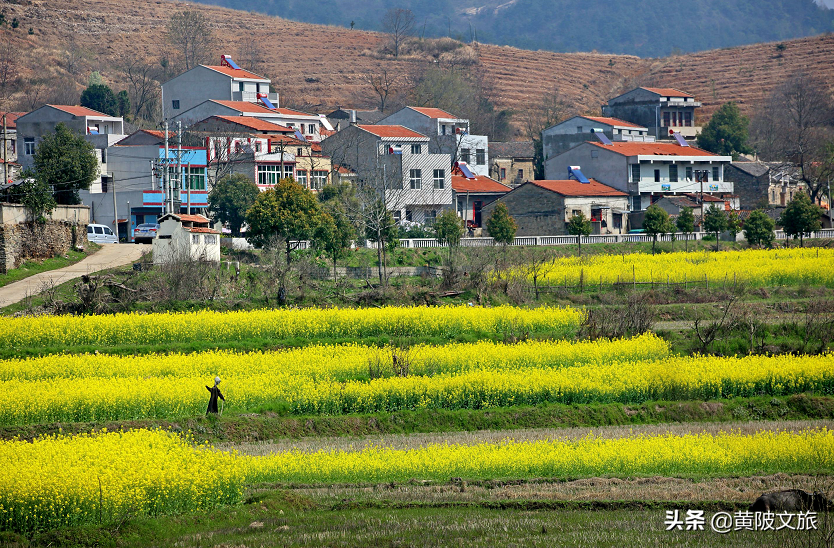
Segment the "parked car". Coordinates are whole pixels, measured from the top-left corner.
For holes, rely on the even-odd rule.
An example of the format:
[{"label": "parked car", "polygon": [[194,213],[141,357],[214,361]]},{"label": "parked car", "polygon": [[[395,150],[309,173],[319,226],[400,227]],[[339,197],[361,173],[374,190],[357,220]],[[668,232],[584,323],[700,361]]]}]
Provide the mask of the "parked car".
[{"label": "parked car", "polygon": [[157,223],[144,223],[138,225],[134,230],[134,239],[135,243],[152,243],[153,240],[157,235],[160,225]]},{"label": "parked car", "polygon": [[88,241],[101,244],[104,243],[118,243],[118,237],[114,233],[109,226],[98,224],[87,224],[87,235]]}]

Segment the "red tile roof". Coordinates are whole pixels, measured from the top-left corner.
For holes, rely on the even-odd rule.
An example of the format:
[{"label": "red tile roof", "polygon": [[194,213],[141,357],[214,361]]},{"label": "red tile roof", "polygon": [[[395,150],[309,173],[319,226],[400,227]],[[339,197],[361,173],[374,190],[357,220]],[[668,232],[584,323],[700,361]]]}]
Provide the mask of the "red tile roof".
[{"label": "red tile roof", "polygon": [[694,98],[694,96],[690,94],[674,88],[654,88],[644,87],[643,89],[656,93],[662,96],[677,97]]},{"label": "red tile roof", "polygon": [[256,113],[273,113],[275,111],[259,104],[243,101],[211,100],[213,102],[241,112]]},{"label": "red tile roof", "polygon": [[107,114],[103,113],[81,106],[61,105],[47,105],[49,106],[62,111],[76,116],[99,117],[111,117]]},{"label": "red tile roof", "polygon": [[259,131],[270,131],[286,133],[294,133],[294,129],[274,123],[266,121],[250,116],[230,116],[216,115],[211,118],[216,118],[231,123],[244,126]]},{"label": "red tile roof", "polygon": [[592,196],[625,197],[629,195],[625,193],[591,179],[589,183],[581,183],[576,180],[538,180],[530,181],[529,183],[544,189],[566,196]]},{"label": "red tile roof", "polygon": [[211,228],[197,227],[185,227],[186,229],[187,230],[193,233],[202,233],[215,234],[219,234],[221,233]]},{"label": "red tile roof", "polygon": [[231,77],[251,79],[268,80],[266,77],[241,69],[234,69],[228,66],[206,65],[201,65],[207,68],[211,69]]},{"label": "red tile roof", "polygon": [[0,128],[2,125],[2,115],[6,115],[6,129],[16,129],[16,119],[21,116],[27,114],[24,112],[0,112]]},{"label": "red tile roof", "polygon": [[[165,139],[163,131],[159,130],[142,129],[138,130],[138,132],[146,133],[161,139]],[[170,139],[176,137],[176,132],[172,131],[168,131],[168,138]]]},{"label": "red tile roof", "polygon": [[183,214],[181,215],[176,215],[180,221],[185,222],[210,223],[210,220],[202,215],[197,215]]},{"label": "red tile roof", "polygon": [[453,170],[451,178],[452,188],[455,192],[462,193],[468,192],[479,193],[505,193],[510,192],[511,188],[485,176],[476,175],[474,179],[469,179]]},{"label": "red tile roof", "polygon": [[589,144],[603,148],[625,156],[651,155],[672,156],[703,156],[716,157],[717,155],[692,146],[687,147],[683,147],[675,143],[664,143],[624,142],[615,142],[610,145],[606,145],[596,142],[588,141]]},{"label": "red tile roof", "polygon": [[642,126],[616,118],[610,117],[582,116],[584,118],[598,122],[604,124],[613,126],[628,127],[646,129],[644,126]]},{"label": "red tile roof", "polygon": [[357,125],[357,127],[379,137],[386,138],[427,138],[426,136],[400,125]]},{"label": "red tile roof", "polygon": [[458,119],[456,116],[438,108],[414,107],[407,107],[426,116],[433,119],[441,118],[445,118]]}]

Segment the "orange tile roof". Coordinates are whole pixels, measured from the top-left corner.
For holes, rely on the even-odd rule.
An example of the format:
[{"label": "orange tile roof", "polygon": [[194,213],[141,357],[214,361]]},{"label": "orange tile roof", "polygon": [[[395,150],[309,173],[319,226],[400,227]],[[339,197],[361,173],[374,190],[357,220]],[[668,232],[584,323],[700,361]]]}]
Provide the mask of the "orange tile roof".
[{"label": "orange tile roof", "polygon": [[81,106],[61,105],[47,105],[49,106],[62,111],[76,116],[99,117],[111,117],[107,114],[103,113]]},{"label": "orange tile roof", "polygon": [[443,110],[438,108],[416,107],[407,107],[426,116],[433,119],[441,118],[445,118],[458,119],[458,117]]},{"label": "orange tile roof", "polygon": [[228,66],[208,65],[201,65],[203,66],[229,76],[237,78],[255,79],[264,80],[269,80],[268,78],[242,69],[234,69]]},{"label": "orange tile roof", "polygon": [[294,129],[271,122],[266,121],[250,116],[231,116],[215,115],[213,118],[221,119],[227,122],[244,126],[259,131],[273,131],[285,133],[294,133]]},{"label": "orange tile roof", "polygon": [[[164,140],[164,134],[162,130],[139,129],[138,132],[146,133]],[[176,136],[176,133],[173,131],[168,131],[168,135],[169,139]]]},{"label": "orange tile roof", "polygon": [[273,113],[275,111],[263,106],[253,103],[244,101],[211,100],[213,102],[241,112],[256,113]]},{"label": "orange tile roof", "polygon": [[677,97],[681,97],[694,98],[694,96],[690,94],[674,88],[656,88],[644,87],[643,89],[656,93],[662,96]]},{"label": "orange tile roof", "polygon": [[189,232],[196,233],[197,233],[220,234],[221,233],[211,228],[197,227],[185,227]]},{"label": "orange tile roof", "polygon": [[634,128],[647,129],[643,126],[642,126],[616,118],[610,117],[582,116],[584,118],[595,121],[601,123],[613,126],[630,127]]},{"label": "orange tile roof", "polygon": [[481,193],[505,193],[510,192],[511,188],[485,176],[476,175],[475,178],[471,179],[457,173],[453,170],[451,178],[452,188],[455,192],[462,193],[468,192]]},{"label": "orange tile roof", "polygon": [[348,175],[356,175],[356,172],[350,168],[347,167],[342,165],[340,165],[336,167],[336,171],[341,174]]},{"label": "orange tile roof", "polygon": [[603,184],[591,178],[590,183],[581,183],[576,180],[533,180],[528,183],[565,196],[595,196],[618,197],[625,197],[629,195],[625,193]]},{"label": "orange tile roof", "polygon": [[183,214],[181,215],[177,215],[180,221],[187,222],[209,223],[211,221],[203,215],[197,215]]},{"label": "orange tile roof", "polygon": [[675,143],[664,143],[624,142],[615,142],[610,145],[606,145],[596,142],[588,141],[589,144],[603,148],[625,156],[651,155],[672,156],[701,156],[716,157],[717,155],[692,146],[687,147],[683,147]]},{"label": "orange tile roof", "polygon": [[428,139],[425,135],[419,133],[400,125],[357,125],[357,127],[379,137],[386,138],[421,138]]},{"label": "orange tile roof", "polygon": [[6,129],[16,129],[16,119],[21,116],[27,113],[23,112],[0,112],[0,126],[2,126],[2,115],[6,115]]}]

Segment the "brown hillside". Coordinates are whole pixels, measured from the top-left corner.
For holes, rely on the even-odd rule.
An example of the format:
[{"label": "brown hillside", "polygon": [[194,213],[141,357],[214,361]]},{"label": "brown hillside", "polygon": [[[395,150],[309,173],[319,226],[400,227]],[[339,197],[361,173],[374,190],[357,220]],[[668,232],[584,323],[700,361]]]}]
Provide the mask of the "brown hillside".
[{"label": "brown hillside", "polygon": [[[255,40],[263,57],[262,72],[271,77],[283,101],[321,110],[339,105],[374,106],[374,95],[363,76],[383,66],[397,70],[421,71],[424,61],[379,59],[367,53],[376,49],[385,36],[377,33],[298,23],[248,12],[162,0],[20,0],[20,4],[3,3],[7,21],[17,16],[21,28],[11,32],[21,44],[24,79],[71,77],[80,93],[90,72],[97,69],[116,90],[124,88],[124,75],[116,69],[120,57],[133,52],[155,61],[166,54],[165,27],[169,15],[187,7],[201,10],[210,20],[220,42],[217,53],[237,54],[243,41]],[[498,107],[521,110],[555,88],[581,112],[598,112],[600,104],[608,98],[635,85],[673,86],[693,93],[703,102],[706,115],[725,102],[736,99],[746,111],[769,90],[796,69],[810,70],[834,86],[834,35],[788,41],[781,52],[773,44],[763,44],[648,60],[630,56],[589,53],[563,54],[487,45],[476,46],[479,56],[478,71],[491,86],[491,94]],[[86,52],[73,67],[67,62],[70,49]],[[32,26],[34,36],[25,33]]]}]

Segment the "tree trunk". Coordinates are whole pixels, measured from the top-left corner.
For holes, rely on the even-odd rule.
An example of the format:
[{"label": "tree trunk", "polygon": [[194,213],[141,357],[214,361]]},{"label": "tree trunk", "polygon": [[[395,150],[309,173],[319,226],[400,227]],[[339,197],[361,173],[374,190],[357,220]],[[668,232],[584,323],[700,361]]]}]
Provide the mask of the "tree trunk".
[{"label": "tree trunk", "polygon": [[652,253],[655,254],[655,247],[657,239],[657,234],[654,234],[653,236],[652,249]]},{"label": "tree trunk", "polygon": [[382,286],[383,282],[383,269],[382,250],[382,246],[380,240],[381,236],[381,232],[379,228],[377,230],[377,238],[376,245],[377,243],[378,261],[378,274],[380,286]]},{"label": "tree trunk", "polygon": [[685,233],[685,252],[689,253],[688,252],[688,240],[689,238],[688,233]]}]

